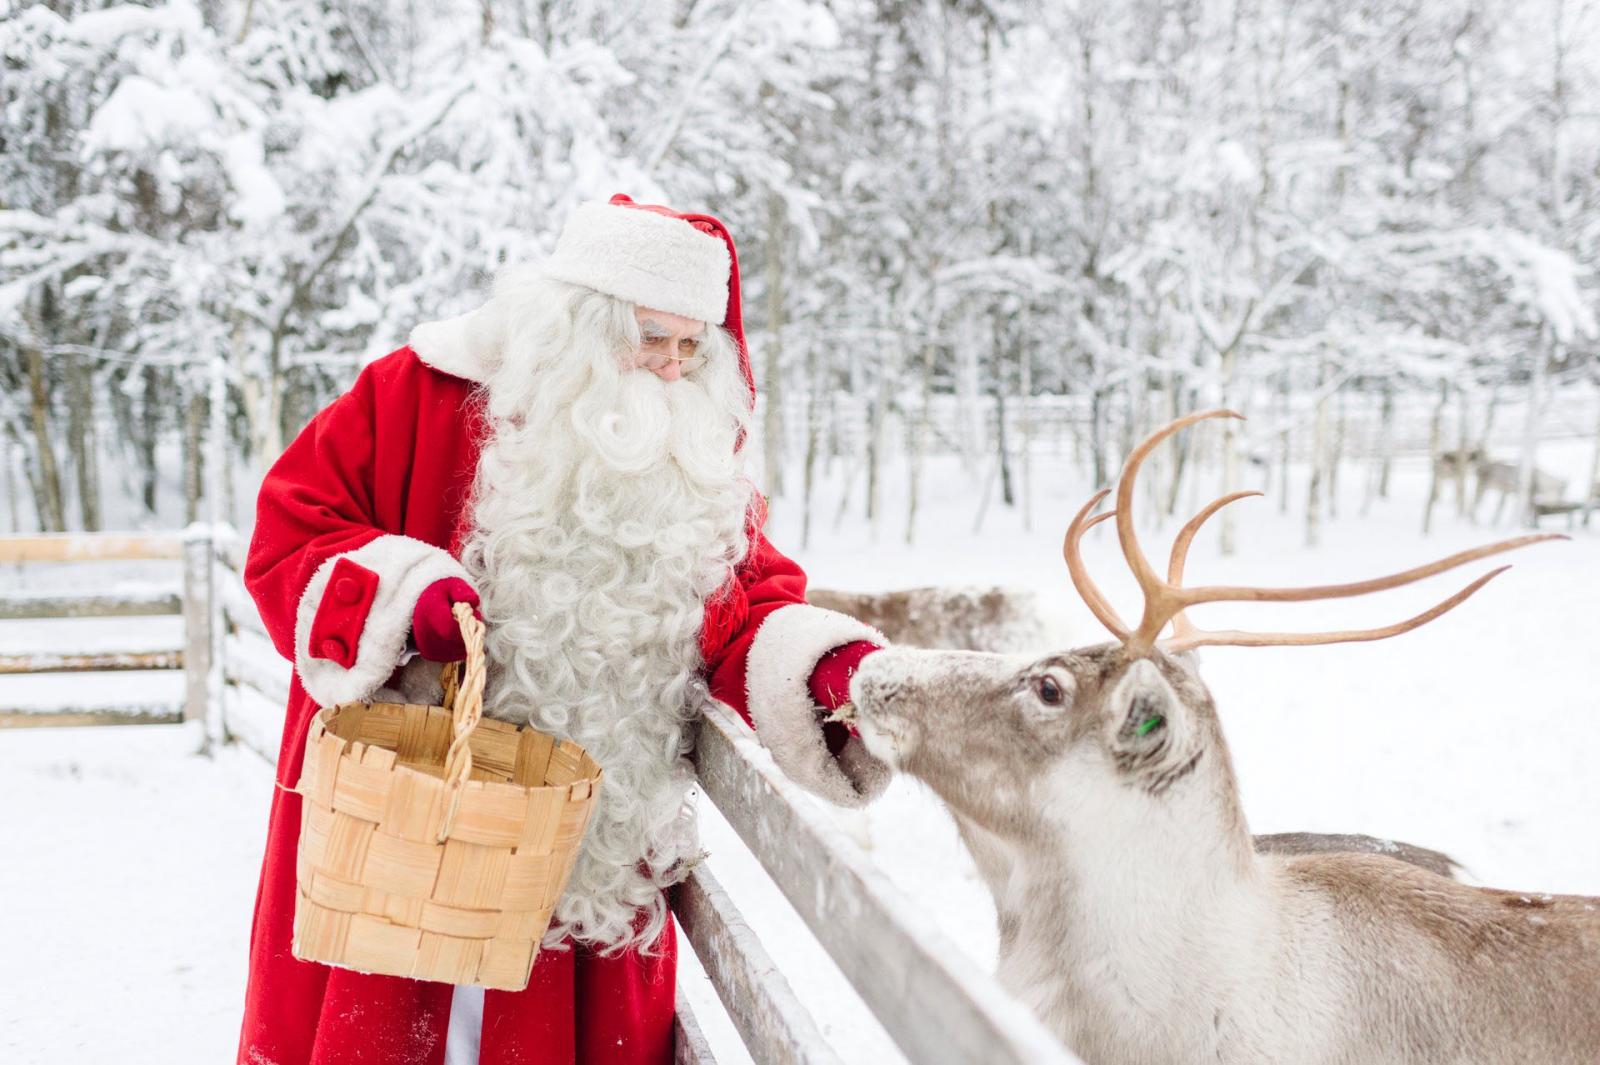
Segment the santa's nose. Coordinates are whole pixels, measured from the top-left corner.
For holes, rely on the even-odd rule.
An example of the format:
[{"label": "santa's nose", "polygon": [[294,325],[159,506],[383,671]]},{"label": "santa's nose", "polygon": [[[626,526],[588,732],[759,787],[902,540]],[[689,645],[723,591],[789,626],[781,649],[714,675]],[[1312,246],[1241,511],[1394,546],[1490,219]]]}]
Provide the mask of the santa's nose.
[{"label": "santa's nose", "polygon": [[665,365],[658,369],[651,370],[661,379],[669,382],[678,380],[682,374],[681,363],[669,360]]}]

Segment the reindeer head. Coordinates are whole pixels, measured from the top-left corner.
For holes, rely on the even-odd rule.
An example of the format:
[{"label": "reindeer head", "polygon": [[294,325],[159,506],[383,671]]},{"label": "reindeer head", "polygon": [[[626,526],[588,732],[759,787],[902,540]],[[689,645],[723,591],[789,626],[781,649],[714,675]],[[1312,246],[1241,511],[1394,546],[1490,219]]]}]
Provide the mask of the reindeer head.
[{"label": "reindeer head", "polygon": [[1106,644],[1034,658],[892,647],[867,658],[851,684],[854,720],[871,753],[929,784],[956,814],[1005,839],[1033,833],[1042,816],[1062,801],[1056,786],[1065,778],[1072,792],[1105,784],[1128,788],[1157,801],[1194,770],[1208,750],[1219,752],[1214,769],[1232,781],[1212,700],[1185,658],[1156,651],[1132,657],[1121,644]]},{"label": "reindeer head", "polygon": [[[1238,492],[1215,500],[1182,528],[1173,546],[1165,579],[1158,576],[1136,541],[1132,511],[1135,478],[1144,459],[1167,436],[1202,419],[1239,416],[1227,411],[1208,411],[1176,420],[1150,436],[1131,452],[1117,486],[1116,510],[1090,519],[1090,512],[1109,492],[1099,492],[1078,512],[1067,530],[1064,552],[1073,583],[1090,609],[1118,641],[1032,660],[998,655],[891,648],[866,658],[850,686],[855,720],[869,751],[932,786],[956,814],[1003,837],[1026,832],[1041,819],[1083,811],[1103,823],[1145,816],[1179,790],[1198,789],[1220,801],[1198,804],[1244,831],[1232,773],[1216,710],[1186,651],[1208,645],[1268,646],[1377,640],[1419,627],[1457,605],[1506,568],[1495,569],[1421,615],[1381,628],[1321,633],[1259,633],[1197,630],[1183,615],[1186,607],[1213,601],[1301,601],[1353,596],[1404,585],[1489,555],[1559,536],[1525,536],[1473,549],[1400,573],[1355,583],[1304,588],[1182,587],[1187,549],[1204,522],[1229,502],[1260,493]],[[1145,596],[1139,626],[1126,626],[1090,579],[1078,549],[1085,530],[1115,517],[1120,546]]]}]

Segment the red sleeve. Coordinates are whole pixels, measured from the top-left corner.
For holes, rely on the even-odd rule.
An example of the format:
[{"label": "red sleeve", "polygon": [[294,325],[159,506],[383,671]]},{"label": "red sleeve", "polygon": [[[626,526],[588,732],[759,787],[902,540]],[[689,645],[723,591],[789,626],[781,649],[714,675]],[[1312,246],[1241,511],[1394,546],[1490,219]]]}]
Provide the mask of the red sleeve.
[{"label": "red sleeve", "polygon": [[313,575],[327,560],[360,547],[383,533],[373,524],[372,501],[374,436],[371,374],[364,372],[347,392],[319,413],[285,450],[264,478],[258,498],[254,531],[245,563],[244,581],[278,650],[287,658],[294,660],[297,607]]},{"label": "red sleeve", "polygon": [[867,752],[862,741],[840,728],[825,729],[812,686],[819,664],[838,649],[860,644],[856,652],[839,654],[841,662],[886,642],[880,632],[849,616],[805,603],[806,576],[797,564],[780,553],[758,532],[732,602],[715,605],[716,625],[708,623],[707,632],[714,637],[702,648],[710,671],[712,696],[734,708],[749,723],[780,769],[798,783],[835,804],[855,807],[869,801],[888,786],[888,768]]},{"label": "red sleeve", "polygon": [[771,613],[783,607],[805,602],[806,575],[797,563],[780,553],[759,530],[754,533],[752,548],[738,574],[738,587],[732,594],[744,602],[729,604],[725,609],[733,610],[736,621],[728,638],[706,656],[712,695],[732,707],[749,723],[750,717],[745,679],[750,648],[762,624]]}]

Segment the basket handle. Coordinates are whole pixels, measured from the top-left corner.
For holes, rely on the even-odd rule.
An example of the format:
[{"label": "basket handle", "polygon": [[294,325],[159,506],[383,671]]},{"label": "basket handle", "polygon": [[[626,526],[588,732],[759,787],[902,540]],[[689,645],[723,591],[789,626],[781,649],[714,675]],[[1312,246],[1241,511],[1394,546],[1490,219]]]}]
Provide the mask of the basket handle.
[{"label": "basket handle", "polygon": [[485,628],[470,604],[457,602],[452,607],[452,613],[461,630],[466,650],[466,660],[461,664],[458,684],[456,663],[445,666],[442,679],[444,687],[443,706],[452,712],[452,741],[445,758],[444,777],[450,792],[449,802],[437,840],[442,844],[449,836],[458,807],[462,786],[469,778],[473,766],[469,739],[482,717],[482,698],[486,675],[484,648]]}]

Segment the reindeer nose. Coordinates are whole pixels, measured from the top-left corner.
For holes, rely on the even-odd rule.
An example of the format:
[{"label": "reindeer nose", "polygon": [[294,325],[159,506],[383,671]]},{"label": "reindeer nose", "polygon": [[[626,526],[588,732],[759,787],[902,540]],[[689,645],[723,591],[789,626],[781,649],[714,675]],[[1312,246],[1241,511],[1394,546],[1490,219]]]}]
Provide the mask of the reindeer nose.
[{"label": "reindeer nose", "polygon": [[886,652],[880,651],[863,658],[849,682],[849,690],[852,701],[859,704],[874,697],[879,683],[879,675],[874,667],[874,661],[883,656]]},{"label": "reindeer nose", "polygon": [[862,659],[850,683],[850,697],[858,708],[881,709],[891,702],[899,686],[900,678],[904,675],[901,661],[904,652],[896,648],[887,648],[868,655]]}]

